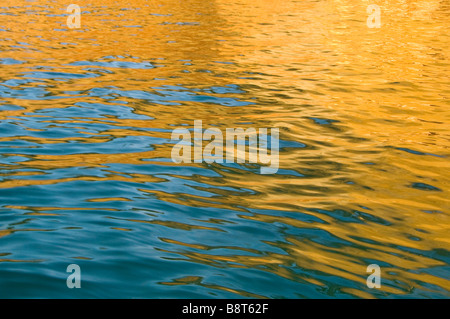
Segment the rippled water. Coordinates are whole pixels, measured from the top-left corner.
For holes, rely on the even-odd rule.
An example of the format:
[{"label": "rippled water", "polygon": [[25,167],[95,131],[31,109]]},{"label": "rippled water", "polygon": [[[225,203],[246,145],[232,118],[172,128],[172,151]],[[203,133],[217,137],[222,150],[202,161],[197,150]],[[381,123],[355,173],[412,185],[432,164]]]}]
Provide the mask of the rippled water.
[{"label": "rippled water", "polygon": [[[82,6],[81,29],[68,29],[66,3],[55,1],[7,1],[0,7],[0,297],[115,298],[253,298],[450,297],[449,176],[450,117],[449,104],[449,37],[450,5],[448,1],[254,0],[72,1]],[[193,127],[194,119],[219,128],[280,128],[280,168],[276,174],[262,175],[255,164],[177,164],[171,161],[171,131],[179,126]],[[367,265],[376,263],[382,268],[382,285],[379,290],[366,287]],[[381,28],[368,29],[366,7],[372,2],[381,6]],[[82,289],[67,289],[68,264],[80,265]]]}]

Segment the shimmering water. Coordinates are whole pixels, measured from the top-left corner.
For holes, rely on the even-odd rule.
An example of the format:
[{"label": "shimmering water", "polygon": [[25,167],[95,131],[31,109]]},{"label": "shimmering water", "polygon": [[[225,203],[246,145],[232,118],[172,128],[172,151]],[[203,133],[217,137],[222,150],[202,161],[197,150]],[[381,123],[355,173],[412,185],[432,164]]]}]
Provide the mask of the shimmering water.
[{"label": "shimmering water", "polygon": [[[450,117],[449,104],[449,37],[450,5],[448,1],[250,0],[73,1],[82,7],[81,29],[68,29],[66,3],[58,1],[8,1],[0,4],[0,297],[115,298],[349,298],[450,297],[449,176]],[[261,175],[256,164],[176,164],[171,161],[171,130],[181,126],[191,128],[195,119],[219,128],[280,128],[280,169],[273,175]],[[379,264],[382,276],[381,289],[369,289],[366,285],[368,264]],[[381,6],[381,28],[368,29],[366,7],[373,2]],[[68,264],[81,266],[81,289],[69,289],[66,285]]]}]

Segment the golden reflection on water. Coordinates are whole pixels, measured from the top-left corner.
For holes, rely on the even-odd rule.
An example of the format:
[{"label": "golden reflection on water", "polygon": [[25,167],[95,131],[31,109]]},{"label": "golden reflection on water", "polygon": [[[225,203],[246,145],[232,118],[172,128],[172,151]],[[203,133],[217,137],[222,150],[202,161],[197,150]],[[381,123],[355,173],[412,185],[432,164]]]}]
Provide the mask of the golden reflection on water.
[{"label": "golden reflection on water", "polygon": [[[175,106],[151,105],[145,101],[121,96],[119,100],[128,102],[134,113],[154,118],[149,120],[110,118],[116,127],[84,137],[43,138],[30,136],[1,137],[1,141],[25,140],[40,144],[59,143],[103,143],[114,138],[143,135],[169,139],[173,125],[203,119],[204,126],[239,127],[238,123],[251,122],[253,127],[281,127],[281,138],[305,143],[307,148],[290,148],[280,153],[280,168],[299,172],[305,176],[241,174],[234,168],[224,172],[217,164],[208,166],[223,175],[221,179],[197,175],[188,178],[211,185],[253,190],[255,194],[209,189],[217,194],[214,198],[144,189],[140,190],[165,201],[195,207],[231,208],[239,211],[243,200],[248,209],[286,210],[314,216],[323,222],[306,222],[296,218],[259,214],[239,216],[267,223],[279,222],[302,229],[321,229],[355,246],[328,247],[308,239],[287,235],[284,242],[267,242],[284,250],[286,254],[254,252],[247,254],[241,247],[236,254],[217,255],[210,252],[219,248],[167,238],[161,239],[181,247],[175,252],[180,258],[200,263],[263,269],[283,277],[325,287],[321,280],[280,267],[295,264],[304,269],[312,269],[365,284],[367,266],[362,260],[382,260],[391,266],[382,268],[383,279],[400,280],[402,289],[385,285],[380,289],[387,294],[404,294],[424,281],[450,291],[450,281],[417,270],[445,265],[442,261],[421,255],[409,249],[428,251],[449,248],[449,126],[449,4],[445,1],[364,1],[342,0],[319,1],[225,0],[203,1],[94,1],[76,0],[83,9],[81,30],[66,30],[63,4],[55,2],[45,8],[36,2],[27,2],[36,14],[24,14],[24,1],[8,1],[9,11],[17,16],[0,22],[0,27],[10,30],[1,40],[1,57],[13,57],[29,64],[1,66],[1,79],[18,79],[20,74],[30,71],[30,64],[55,67],[58,72],[85,74],[81,66],[68,65],[76,61],[99,61],[107,55],[133,57],[161,66],[150,69],[109,68],[114,72],[57,83],[42,79],[51,95],[68,98],[37,100],[2,97],[3,101],[24,107],[18,110],[7,110],[0,113],[0,120],[22,117],[45,108],[67,108],[80,101],[104,103],[98,96],[87,99],[84,93],[95,87],[114,86],[122,90],[152,91],[152,87],[182,83],[184,87],[203,88],[214,86],[238,85],[247,92],[235,99],[257,98],[254,105],[236,107],[190,102]],[[113,163],[140,165],[150,158],[157,165],[172,166],[176,164],[159,160],[170,157],[171,145],[157,145],[155,149],[132,153],[53,155],[36,154],[20,165],[35,170],[21,175],[36,175],[42,170],[79,166],[100,167]],[[14,172],[0,183],[1,188],[79,181],[117,180],[160,183],[164,178],[138,173],[127,176],[112,171],[105,177],[86,176],[52,179],[20,179]],[[382,219],[384,223],[374,222],[360,214],[361,224],[341,222],[338,218],[318,211],[341,209],[349,213],[369,206],[369,213]],[[382,28],[369,30],[366,25],[366,6],[373,2],[382,7]],[[198,229],[223,230],[215,228],[165,220],[135,220],[131,222],[151,223],[189,231]],[[82,133],[86,122],[108,124],[105,118],[73,117],[70,121],[49,119],[49,125],[77,123]],[[201,276],[175,279],[165,285],[203,284]],[[438,188],[440,192],[429,192],[408,187],[418,180]],[[372,297],[369,293],[346,287],[341,290],[359,297]],[[126,198],[91,198],[89,202],[130,201]],[[318,125],[310,118],[326,118],[336,120],[330,125]],[[216,286],[245,296],[264,297],[231,288]],[[398,148],[416,150],[428,155],[418,156]],[[150,127],[166,130],[150,132],[138,129]],[[9,236],[10,230],[0,230],[0,237]],[[79,97],[63,92],[80,91]],[[44,9],[56,13],[49,17]],[[194,252],[183,247],[196,248]]]}]

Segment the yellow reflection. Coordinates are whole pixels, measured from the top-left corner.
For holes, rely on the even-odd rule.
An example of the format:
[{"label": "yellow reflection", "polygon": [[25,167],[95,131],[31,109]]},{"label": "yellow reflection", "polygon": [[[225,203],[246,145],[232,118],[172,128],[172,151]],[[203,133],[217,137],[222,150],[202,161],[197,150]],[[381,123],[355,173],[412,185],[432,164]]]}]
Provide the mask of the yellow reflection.
[{"label": "yellow reflection", "polygon": [[[26,141],[37,146],[63,147],[68,143],[101,145],[117,138],[132,136],[170,139],[171,130],[178,124],[192,125],[195,119],[202,119],[205,127],[212,125],[222,128],[243,126],[280,127],[282,140],[302,142],[306,147],[288,147],[280,152],[280,168],[292,173],[265,176],[235,168],[224,169],[221,165],[191,164],[213,170],[221,176],[176,176],[217,187],[208,189],[215,197],[139,189],[145,195],[179,205],[234,210],[284,210],[310,215],[321,222],[305,222],[300,218],[266,214],[240,215],[241,220],[272,224],[277,222],[300,229],[319,229],[346,243],[345,250],[285,235],[285,243],[270,243],[286,251],[287,255],[257,252],[258,256],[248,255],[216,255],[205,252],[215,248],[200,242],[188,243],[165,238],[182,251],[172,251],[196,262],[210,264],[226,263],[230,267],[263,268],[282,277],[305,281],[321,287],[327,283],[287,270],[292,263],[364,285],[366,272],[362,259],[383,261],[391,265],[384,270],[383,278],[402,281],[404,290],[383,286],[384,292],[400,294],[424,281],[449,290],[449,280],[420,272],[424,268],[442,266],[442,262],[430,257],[432,250],[449,248],[449,163],[450,149],[448,77],[449,71],[448,10],[444,1],[381,0],[277,1],[272,0],[154,1],[77,0],[78,4],[92,13],[83,14],[81,30],[66,30],[63,4],[36,9],[36,14],[21,14],[23,1],[11,0],[7,4],[15,17],[1,22],[9,31],[3,40],[0,58],[13,58],[27,63],[1,66],[2,79],[33,80],[18,87],[8,86],[13,95],[2,96],[2,100],[19,108],[0,112],[0,120],[19,121],[26,117],[48,127],[71,125],[74,137],[40,137],[45,130],[24,126],[28,134],[0,138],[1,142]],[[126,174],[108,170],[108,164],[141,165],[151,163],[172,168],[178,164],[157,160],[170,158],[171,145],[160,144],[131,153],[98,154],[90,148],[89,153],[61,155],[33,154],[26,161],[2,166],[1,189],[81,181],[119,181],[139,183],[162,183],[167,179],[146,174]],[[188,89],[205,89],[214,86],[237,85],[247,93],[225,95],[206,93],[255,103],[241,108],[196,101],[183,101],[175,95],[170,101],[179,105],[169,105],[121,95],[107,101],[99,96],[87,96],[93,88],[114,86],[121,92],[137,91],[163,96],[173,93],[156,87],[180,85]],[[105,105],[113,111],[103,116],[82,109],[73,117],[55,119],[44,112],[49,109],[64,109],[85,101]],[[45,171],[76,167],[96,167],[107,173],[103,177],[83,176],[64,178],[32,179]],[[129,219],[133,222],[154,224],[176,229],[224,231],[219,224],[209,227],[171,221]],[[155,68],[136,70],[100,64],[106,56],[122,56],[121,62],[150,62]],[[366,6],[373,3],[381,6],[382,29],[368,29]],[[52,70],[85,77],[58,82],[40,77],[38,73]],[[45,99],[29,99],[19,94],[21,89],[39,86],[45,86]],[[4,208],[33,210],[29,215],[57,215],[42,211],[57,211],[58,207],[5,206]],[[145,116],[149,119],[127,118],[113,112],[118,105],[126,105],[134,115]],[[196,277],[186,277],[166,284],[199,284],[209,287]],[[127,197],[93,198],[87,202],[131,201]],[[343,291],[358,297],[370,298],[370,294],[343,286]],[[421,190],[410,186],[417,182],[430,184],[439,191]],[[80,61],[91,61],[93,71],[72,63]],[[220,189],[223,185],[240,190],[252,190],[243,194]],[[231,288],[215,287],[246,296],[254,296]],[[335,120],[330,124],[317,124],[316,118]],[[347,220],[340,219],[335,209],[345,210]],[[90,130],[89,125],[108,125],[107,129]],[[0,230],[0,237],[10,235],[15,230]],[[30,49],[17,47],[21,41],[29,44]],[[12,147],[9,156],[22,156]],[[50,70],[33,69],[42,65],[54,68]],[[13,173],[16,168],[36,170]],[[85,210],[90,208],[78,207],[64,210]],[[188,252],[183,249],[196,249],[202,252]],[[23,25],[33,25],[22,33]]]}]

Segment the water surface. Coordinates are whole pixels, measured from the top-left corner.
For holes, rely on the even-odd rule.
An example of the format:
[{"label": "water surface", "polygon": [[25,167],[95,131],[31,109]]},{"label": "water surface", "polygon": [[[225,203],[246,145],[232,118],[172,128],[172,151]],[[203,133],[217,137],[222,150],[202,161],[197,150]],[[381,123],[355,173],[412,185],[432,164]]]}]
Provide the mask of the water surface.
[{"label": "water surface", "polygon": [[[366,26],[368,1],[339,0],[236,0],[76,1],[82,8],[81,29],[68,29],[65,3],[54,1],[5,1],[0,9],[0,298],[421,298],[450,298],[449,177],[450,118],[449,103],[449,36],[450,6],[448,1],[372,1],[381,7],[382,27],[371,29]],[[262,175],[256,164],[176,164],[171,161],[171,130],[181,126],[192,128],[195,120],[202,120],[204,127],[280,128],[280,168],[276,174]],[[382,270],[382,288],[370,290],[366,285],[368,264],[378,264]],[[66,283],[68,264],[79,264],[82,274],[82,289],[68,289]]]}]

